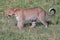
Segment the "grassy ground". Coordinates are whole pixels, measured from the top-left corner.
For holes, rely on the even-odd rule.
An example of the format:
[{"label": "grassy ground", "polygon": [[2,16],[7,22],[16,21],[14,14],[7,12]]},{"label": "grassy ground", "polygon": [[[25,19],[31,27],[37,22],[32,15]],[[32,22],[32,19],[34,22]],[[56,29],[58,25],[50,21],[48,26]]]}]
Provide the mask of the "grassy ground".
[{"label": "grassy ground", "polygon": [[[52,0],[50,2],[46,2],[43,0],[0,0],[0,40],[60,40],[60,1],[59,3],[60,0],[55,0],[57,1],[53,4],[54,1]],[[40,7],[44,8],[48,13],[48,9],[51,7],[54,7],[57,11],[56,15],[58,16],[55,17],[55,21],[57,24],[56,25],[50,24],[48,28],[46,28],[42,25],[37,25],[37,27],[35,28],[30,28],[30,26],[25,27],[22,31],[18,30],[17,26],[15,25],[16,21],[15,17],[8,18],[4,15],[6,10],[9,8],[13,8],[12,7],[16,8],[16,7],[20,8],[19,7],[25,8],[36,7]],[[54,22],[54,19],[53,20]]]}]

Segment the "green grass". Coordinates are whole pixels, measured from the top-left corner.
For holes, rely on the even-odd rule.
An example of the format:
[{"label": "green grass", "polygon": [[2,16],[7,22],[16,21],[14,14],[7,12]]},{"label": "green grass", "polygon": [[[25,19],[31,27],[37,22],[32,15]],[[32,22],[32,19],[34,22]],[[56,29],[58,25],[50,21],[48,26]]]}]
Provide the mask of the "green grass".
[{"label": "green grass", "polygon": [[[0,0],[0,40],[60,40],[60,1],[59,3],[60,0],[55,0],[58,2],[53,5],[53,2],[55,1],[50,0],[50,2],[45,2],[45,0],[30,0],[32,1],[28,0]],[[35,28],[30,28],[30,26],[25,27],[25,28],[20,31],[16,25],[14,24],[16,24],[16,20],[15,17],[7,18],[7,16],[5,16],[5,11],[9,8],[20,8],[18,7],[25,8],[38,7],[40,7],[44,8],[48,13],[48,9],[51,7],[54,7],[57,11],[56,15],[57,15],[55,18],[55,22],[57,22],[57,24],[53,25],[54,24],[50,24],[48,28],[46,28],[42,25],[39,25]],[[49,18],[47,19],[51,21]],[[54,19],[53,20],[54,22]]]}]

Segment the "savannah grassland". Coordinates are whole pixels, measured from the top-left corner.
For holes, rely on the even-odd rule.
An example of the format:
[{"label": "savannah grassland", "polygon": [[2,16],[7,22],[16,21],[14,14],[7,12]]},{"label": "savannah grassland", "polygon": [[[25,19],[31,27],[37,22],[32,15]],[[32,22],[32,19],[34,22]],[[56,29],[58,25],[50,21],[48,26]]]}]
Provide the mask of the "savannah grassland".
[{"label": "savannah grassland", "polygon": [[[49,0],[51,1],[43,0],[0,0],[0,40],[60,40],[60,0]],[[49,18],[46,20],[51,22],[51,20],[57,23],[53,25],[54,24],[49,24],[49,26],[50,27],[46,28],[42,25],[40,24],[38,25],[34,28],[30,28],[30,26],[28,23],[27,26],[25,28],[20,31],[16,25],[16,21],[15,17],[7,18],[6,14],[5,16],[5,11],[9,8],[19,8],[19,7],[23,8],[27,8],[38,7],[43,7],[41,8],[45,9],[45,11],[49,13],[48,11],[50,7],[54,7],[56,10],[57,11],[56,14],[55,18],[49,19]]]}]

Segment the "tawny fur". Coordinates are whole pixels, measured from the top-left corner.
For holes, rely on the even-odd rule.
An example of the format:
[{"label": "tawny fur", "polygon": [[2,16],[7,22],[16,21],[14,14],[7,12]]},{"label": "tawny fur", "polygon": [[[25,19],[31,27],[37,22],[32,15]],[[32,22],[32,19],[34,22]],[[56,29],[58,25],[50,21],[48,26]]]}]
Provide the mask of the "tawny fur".
[{"label": "tawny fur", "polygon": [[[48,25],[45,19],[46,19],[47,15],[49,16],[51,15],[48,15],[44,9],[40,8],[30,8],[26,9],[22,8],[10,8],[9,10],[8,8],[7,15],[10,16],[16,15],[15,16],[17,21],[17,25],[19,29],[23,28],[24,22],[26,20],[36,20],[36,19],[40,20],[42,24],[46,27],[48,27]],[[35,26],[35,22],[36,21],[32,22],[32,27]]]}]

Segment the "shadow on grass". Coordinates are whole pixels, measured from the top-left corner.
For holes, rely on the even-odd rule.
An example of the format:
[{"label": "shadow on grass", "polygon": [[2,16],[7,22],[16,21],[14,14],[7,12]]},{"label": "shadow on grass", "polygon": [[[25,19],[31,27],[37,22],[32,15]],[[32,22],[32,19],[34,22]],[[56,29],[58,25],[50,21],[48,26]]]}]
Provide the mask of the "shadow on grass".
[{"label": "shadow on grass", "polygon": [[[31,26],[33,24],[31,23],[26,23],[25,22],[24,27]],[[43,25],[41,22],[36,22],[36,26],[39,26]],[[50,21],[46,21],[48,24],[49,25],[53,24],[53,25],[55,24]],[[17,24],[14,25],[17,26]]]},{"label": "shadow on grass", "polygon": [[[31,23],[26,23],[25,22],[24,27],[31,26],[33,24]],[[39,26],[44,25],[40,22],[36,22],[36,26]],[[53,25],[55,24],[50,21],[47,21],[48,25],[54,24]]]}]

